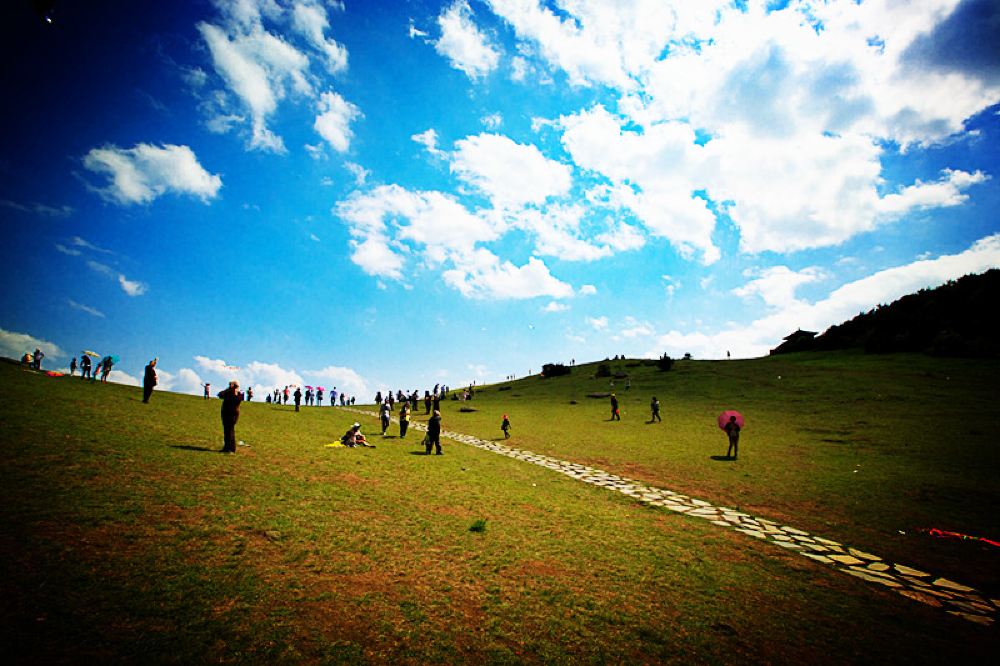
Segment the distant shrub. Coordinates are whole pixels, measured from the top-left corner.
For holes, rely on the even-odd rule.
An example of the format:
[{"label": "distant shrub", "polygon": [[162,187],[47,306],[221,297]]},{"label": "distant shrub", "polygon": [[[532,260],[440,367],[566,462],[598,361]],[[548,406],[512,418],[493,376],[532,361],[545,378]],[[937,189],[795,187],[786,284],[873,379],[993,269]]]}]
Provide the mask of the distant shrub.
[{"label": "distant shrub", "polygon": [[510,386],[503,386],[498,388],[498,391],[507,391],[511,390],[512,387]]},{"label": "distant shrub", "polygon": [[481,533],[485,532],[486,528],[486,520],[482,519],[477,519],[469,528],[469,532]]},{"label": "distant shrub", "polygon": [[595,377],[601,378],[602,377],[607,377],[611,376],[611,372],[610,365],[606,363],[599,364],[595,373]]},{"label": "distant shrub", "polygon": [[569,367],[563,364],[544,364],[542,367],[542,373],[544,377],[548,378],[565,375],[569,375],[571,371]]},{"label": "distant shrub", "polygon": [[683,360],[692,360],[692,356],[691,353],[685,353],[683,357]]},{"label": "distant shrub", "polygon": [[671,370],[673,365],[674,361],[668,354],[664,353],[656,362],[658,369],[665,372]]}]

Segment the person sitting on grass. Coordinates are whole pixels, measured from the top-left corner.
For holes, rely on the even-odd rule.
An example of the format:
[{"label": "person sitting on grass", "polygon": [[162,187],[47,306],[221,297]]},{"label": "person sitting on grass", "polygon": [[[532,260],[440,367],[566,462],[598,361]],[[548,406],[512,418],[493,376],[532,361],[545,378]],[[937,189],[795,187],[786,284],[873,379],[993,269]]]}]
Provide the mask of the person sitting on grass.
[{"label": "person sitting on grass", "polygon": [[728,436],[729,442],[729,447],[727,451],[727,457],[731,457],[735,461],[738,456],[738,447],[740,432],[740,426],[739,426],[735,415],[731,415],[728,422],[725,424],[724,428]]},{"label": "person sitting on grass", "polygon": [[348,447],[364,446],[373,447],[373,445],[369,445],[366,440],[364,434],[360,432],[361,424],[356,422],[352,426],[341,439],[341,443]]}]

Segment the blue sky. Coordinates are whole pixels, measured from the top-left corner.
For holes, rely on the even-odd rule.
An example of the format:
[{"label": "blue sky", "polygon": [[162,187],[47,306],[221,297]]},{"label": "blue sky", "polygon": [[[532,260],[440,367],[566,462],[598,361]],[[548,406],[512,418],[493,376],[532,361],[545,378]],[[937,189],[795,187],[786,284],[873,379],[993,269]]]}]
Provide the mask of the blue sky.
[{"label": "blue sky", "polygon": [[0,217],[8,245],[0,319],[0,352],[14,357],[41,345],[51,366],[64,367],[82,348],[117,354],[123,359],[112,379],[133,384],[150,358],[159,357],[161,388],[192,393],[235,377],[262,390],[291,383],[332,386],[369,399],[377,388],[410,389],[521,376],[547,362],[690,353],[697,358],[759,357],[797,327],[819,331],[903,294],[1000,265],[1000,67],[995,0],[928,0],[924,2],[727,2],[474,0],[453,2],[334,2],[319,0],[194,1],[167,3],[56,3],[48,23],[25,3],[7,3],[2,10],[5,100],[0,150]]}]

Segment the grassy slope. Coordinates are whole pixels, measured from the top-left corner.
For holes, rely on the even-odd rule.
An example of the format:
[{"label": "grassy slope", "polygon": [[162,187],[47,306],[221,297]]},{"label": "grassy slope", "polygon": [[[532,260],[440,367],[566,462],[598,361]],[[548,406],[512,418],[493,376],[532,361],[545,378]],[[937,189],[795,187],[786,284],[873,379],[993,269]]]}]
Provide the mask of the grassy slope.
[{"label": "grassy slope", "polygon": [[[246,405],[237,433],[252,446],[231,457],[212,452],[222,446],[217,402],[161,393],[142,406],[138,389],[48,378],[0,363],[0,464],[4,474],[0,490],[0,580],[5,581],[0,611],[2,651],[36,662],[96,660],[186,663],[205,661],[483,662],[732,661],[936,660],[944,653],[968,659],[996,648],[995,631],[966,623],[756,541],[688,518],[638,506],[627,499],[519,462],[454,444],[443,458],[414,456],[418,438],[376,440],[377,450],[324,449],[355,417],[337,410]],[[944,380],[940,362],[854,357],[680,365],[668,375],[637,369],[622,424],[605,423],[605,403],[574,396],[600,385],[583,377],[518,382],[511,392],[486,391],[472,404],[482,411],[463,415],[451,401],[445,405],[445,428],[488,436],[499,435],[499,411],[511,412],[517,446],[591,462],[710,499],[747,507],[883,553],[899,546],[917,566],[922,552],[946,565],[955,558],[902,543],[847,539],[857,533],[880,536],[908,516],[961,519],[971,532],[994,529],[997,519],[972,499],[996,506],[996,452],[970,451],[964,412],[997,397],[983,391],[992,368],[971,364]],[[712,418],[722,405],[743,408],[750,420],[739,463],[711,460],[725,446]],[[933,407],[933,428],[925,416],[905,450],[895,435],[914,399]],[[663,427],[641,424],[651,389],[665,402]],[[923,489],[924,500],[893,497],[903,485]],[[894,373],[912,374],[924,388],[907,389]],[[877,413],[865,398],[886,386]],[[478,518],[488,522],[482,535],[467,529]],[[948,458],[947,471],[928,469]]]}]

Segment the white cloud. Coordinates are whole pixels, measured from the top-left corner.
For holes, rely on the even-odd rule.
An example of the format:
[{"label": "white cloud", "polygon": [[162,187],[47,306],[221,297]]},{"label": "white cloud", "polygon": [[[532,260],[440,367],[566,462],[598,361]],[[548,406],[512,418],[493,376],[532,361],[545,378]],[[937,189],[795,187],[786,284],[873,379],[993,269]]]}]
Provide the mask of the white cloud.
[{"label": "white cloud", "polygon": [[921,259],[909,264],[881,271],[833,290],[827,297],[812,303],[792,297],[782,297],[786,306],[748,324],[713,333],[672,331],[658,338],[657,345],[650,353],[666,351],[672,355],[690,352],[701,358],[720,358],[730,349],[734,356],[749,357],[765,355],[786,335],[799,328],[821,332],[881,303],[887,303],[924,288],[931,288],[971,273],[980,273],[1000,266],[1000,233],[978,240],[966,251],[933,259]]},{"label": "white cloud", "polygon": [[503,123],[503,117],[499,112],[495,113],[489,114],[481,118],[481,123],[489,130],[498,130]]},{"label": "white cloud", "polygon": [[543,312],[552,313],[568,311],[571,307],[567,304],[555,301],[550,301],[542,310]]},{"label": "white cloud", "polygon": [[362,116],[359,109],[335,92],[324,92],[321,96],[318,107],[319,113],[314,124],[314,128],[330,145],[336,152],[345,153],[349,148],[353,133],[350,127],[351,123]]},{"label": "white cloud", "polygon": [[344,167],[355,178],[355,184],[359,186],[364,185],[371,172],[360,165],[352,162],[345,162]]},{"label": "white cloud", "polygon": [[726,203],[727,213],[740,230],[740,249],[747,253],[782,252],[834,245],[907,212],[923,208],[959,205],[967,200],[964,190],[984,178],[985,174],[945,171],[939,183],[915,183],[883,198],[882,161],[888,144],[929,145],[963,132],[966,119],[1000,101],[1000,79],[915,58],[912,49],[948,17],[958,0],[929,0],[919,3],[852,2],[792,3],[776,12],[760,1],[740,8],[725,0],[691,3],[649,1],[583,0],[559,4],[558,11],[532,1],[490,0],[489,7],[515,30],[521,59],[536,58],[565,73],[574,85],[607,85],[618,92],[618,117],[599,107],[561,118],[564,145],[578,167],[608,179],[618,195],[606,203],[630,210],[650,234],[667,238],[683,256],[711,264],[721,257],[712,240],[716,212],[703,198]]},{"label": "white cloud", "polygon": [[338,366],[328,366],[319,370],[305,370],[302,374],[315,380],[324,381],[324,389],[331,390],[336,386],[338,393],[357,396],[366,396],[370,394],[368,382],[358,373],[350,368]]},{"label": "white cloud", "polygon": [[203,395],[204,390],[203,386],[204,382],[200,376],[193,370],[189,368],[182,368],[175,374],[169,372],[163,369],[159,363],[156,368],[157,382],[156,388],[160,390],[169,391],[193,395]]},{"label": "white cloud", "polygon": [[139,379],[120,370],[112,369],[108,377],[108,381],[113,383],[130,386],[134,386],[137,387],[142,385]]},{"label": "white cloud", "polygon": [[913,185],[903,188],[900,192],[884,196],[878,203],[879,212],[892,215],[900,215],[915,209],[918,210],[932,208],[957,206],[966,202],[969,196],[962,192],[971,185],[983,183],[990,178],[980,171],[969,173],[963,171],[946,169],[942,173],[941,179],[933,183],[924,183],[920,181]]},{"label": "white cloud", "polygon": [[266,126],[268,117],[275,112],[279,103],[286,95],[289,88],[303,95],[311,95],[313,90],[308,78],[309,61],[307,56],[279,37],[264,29],[259,8],[253,8],[246,11],[235,11],[231,7],[246,6],[245,2],[231,6],[230,19],[223,27],[208,23],[198,23],[198,29],[209,49],[215,69],[235,96],[244,104],[251,117],[251,136],[249,144],[251,148],[285,153],[284,142]]},{"label": "white cloud", "polygon": [[496,239],[496,232],[485,220],[468,212],[464,207],[452,198],[437,192],[411,192],[395,185],[379,187],[368,193],[355,192],[334,209],[334,213],[347,222],[350,232],[354,236],[352,260],[370,274],[401,279],[404,256],[392,248],[398,248],[404,251],[422,252],[425,260],[432,265],[457,261],[460,256],[470,254],[477,243]]},{"label": "white cloud", "polygon": [[483,192],[497,208],[508,208],[522,206],[526,204],[542,204],[549,198],[567,194],[572,184],[571,169],[566,165],[546,158],[536,146],[517,143],[505,136],[493,134],[481,134],[456,141],[450,169],[461,179]]},{"label": "white cloud", "polygon": [[417,28],[412,18],[410,18],[408,26],[408,35],[411,39],[418,38],[422,39],[426,38],[430,35],[426,32]]},{"label": "white cloud", "polygon": [[434,44],[436,51],[448,59],[452,67],[463,72],[471,79],[475,80],[487,75],[498,66],[500,54],[485,35],[474,23],[471,8],[466,0],[457,0],[438,17],[438,24],[442,35]]},{"label": "white cloud", "polygon": [[104,313],[94,307],[79,303],[72,299],[67,299],[67,303],[71,308],[91,315],[100,318],[105,318]]},{"label": "white cloud", "polygon": [[96,189],[104,198],[123,205],[140,203],[145,204],[169,192],[194,195],[205,203],[216,197],[222,183],[220,175],[208,173],[200,164],[190,147],[167,144],[160,146],[141,143],[130,149],[123,149],[112,145],[93,149],[84,157],[83,164],[88,170],[109,176],[110,181],[106,187]]},{"label": "white cloud", "polygon": [[92,260],[88,260],[86,265],[94,271],[111,278],[117,281],[127,295],[132,296],[139,296],[145,294],[148,289],[148,285],[139,281],[130,280],[123,274],[116,271],[105,264]]},{"label": "white cloud", "polygon": [[584,296],[595,295],[597,292],[597,288],[593,285],[589,284],[585,284],[580,287],[579,291],[579,295]]},{"label": "white cloud", "polygon": [[422,132],[411,136],[411,139],[417,143],[424,146],[428,153],[435,157],[441,157],[446,154],[437,147],[438,138],[436,130],[430,128]]},{"label": "white cloud", "polygon": [[795,296],[795,292],[799,286],[821,280],[824,272],[817,268],[809,268],[796,272],[785,266],[774,266],[761,271],[758,276],[742,287],[733,290],[733,294],[745,298],[759,296],[767,306],[774,308],[786,308],[798,302]]},{"label": "white cloud", "polygon": [[609,323],[608,317],[604,316],[595,318],[589,317],[585,318],[586,323],[596,330],[599,331],[607,331]]},{"label": "white cloud", "polygon": [[504,261],[487,250],[480,248],[470,255],[460,257],[455,263],[456,267],[443,273],[443,280],[468,298],[504,300],[509,299],[528,299],[543,296],[555,298],[567,298],[573,294],[573,287],[552,276],[544,262],[532,256],[525,265],[517,266],[508,261]]},{"label": "white cloud", "polygon": [[143,295],[147,292],[148,288],[146,284],[139,281],[128,280],[124,275],[120,274],[118,276],[118,282],[127,295],[134,297]]},{"label": "white cloud", "polygon": [[297,31],[306,37],[308,43],[325,55],[327,71],[332,74],[336,74],[346,70],[348,62],[348,53],[345,47],[334,40],[326,38],[324,34],[329,27],[329,23],[325,9],[320,3],[307,2],[296,2],[292,10],[293,19],[292,24]]},{"label": "white cloud", "polygon": [[61,253],[71,256],[79,256],[83,253],[81,251],[73,248],[69,248],[64,245],[60,243],[56,243],[55,248]]},{"label": "white cloud", "polygon": [[0,354],[18,360],[26,353],[33,353],[36,348],[40,349],[47,357],[57,358],[66,356],[65,352],[56,344],[24,333],[13,332],[0,328]]}]

